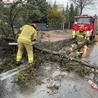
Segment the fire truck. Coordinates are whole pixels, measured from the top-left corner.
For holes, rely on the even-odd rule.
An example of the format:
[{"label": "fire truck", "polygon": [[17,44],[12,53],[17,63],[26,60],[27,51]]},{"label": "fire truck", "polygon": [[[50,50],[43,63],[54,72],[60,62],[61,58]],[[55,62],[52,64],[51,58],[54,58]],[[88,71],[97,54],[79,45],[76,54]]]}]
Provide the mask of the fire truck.
[{"label": "fire truck", "polygon": [[96,34],[97,28],[97,23],[96,19],[92,16],[84,15],[80,15],[82,16],[75,16],[74,21],[75,19],[72,29],[73,29],[72,33],[73,39],[77,33],[86,35],[87,37],[88,35],[89,40],[90,40],[94,39]]}]

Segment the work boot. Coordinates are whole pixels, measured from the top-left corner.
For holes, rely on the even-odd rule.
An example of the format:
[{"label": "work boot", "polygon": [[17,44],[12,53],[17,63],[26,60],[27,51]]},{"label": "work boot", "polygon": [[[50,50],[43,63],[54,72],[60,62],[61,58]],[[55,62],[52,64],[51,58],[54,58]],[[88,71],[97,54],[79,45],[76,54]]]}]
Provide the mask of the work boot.
[{"label": "work boot", "polygon": [[33,66],[33,63],[30,63],[28,64],[30,68],[31,67]]},{"label": "work boot", "polygon": [[78,57],[81,57],[83,53],[82,51],[77,51],[76,54]]},{"label": "work boot", "polygon": [[19,66],[23,63],[19,61],[16,61],[16,65]]}]

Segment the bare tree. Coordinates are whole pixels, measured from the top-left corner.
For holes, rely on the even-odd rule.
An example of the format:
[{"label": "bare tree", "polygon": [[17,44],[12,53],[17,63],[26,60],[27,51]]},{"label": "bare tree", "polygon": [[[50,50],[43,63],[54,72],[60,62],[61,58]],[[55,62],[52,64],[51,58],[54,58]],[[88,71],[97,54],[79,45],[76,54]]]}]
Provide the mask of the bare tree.
[{"label": "bare tree", "polygon": [[75,5],[78,9],[79,11],[79,15],[81,15],[84,8],[91,5],[94,5],[96,0],[70,0],[71,2],[75,4]]}]

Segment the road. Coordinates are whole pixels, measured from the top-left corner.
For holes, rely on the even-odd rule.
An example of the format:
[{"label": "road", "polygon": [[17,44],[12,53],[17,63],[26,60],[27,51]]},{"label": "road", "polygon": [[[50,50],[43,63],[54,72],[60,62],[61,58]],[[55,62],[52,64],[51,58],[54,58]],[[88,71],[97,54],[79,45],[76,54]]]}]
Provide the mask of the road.
[{"label": "road", "polygon": [[[71,73],[65,71],[61,71],[61,69],[58,63],[49,61],[49,62],[44,63],[38,71],[40,75],[38,78],[39,79],[41,83],[40,85],[36,85],[36,81],[32,80],[30,84],[28,85],[23,85],[25,84],[19,85],[17,84],[12,82],[15,77],[15,75],[10,75],[10,76],[6,78],[2,78],[2,80],[0,80],[0,98],[98,98],[98,91],[95,89],[91,88],[88,82],[88,81],[92,76],[87,77],[83,78],[79,77],[78,75],[73,72],[69,72]],[[98,43],[97,43],[93,46],[95,47],[92,47],[88,56],[86,59],[92,63],[94,63],[98,64]]]}]

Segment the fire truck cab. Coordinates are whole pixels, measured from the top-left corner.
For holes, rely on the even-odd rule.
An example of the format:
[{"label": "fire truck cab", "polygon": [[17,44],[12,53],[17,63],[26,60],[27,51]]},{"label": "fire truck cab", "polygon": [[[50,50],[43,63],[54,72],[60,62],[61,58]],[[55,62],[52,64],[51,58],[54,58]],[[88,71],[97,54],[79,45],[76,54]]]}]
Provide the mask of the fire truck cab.
[{"label": "fire truck cab", "polygon": [[97,29],[97,23],[96,19],[92,16],[84,15],[80,15],[82,16],[75,16],[75,20],[72,28],[73,29],[72,33],[73,39],[77,33],[78,31],[80,34],[84,34],[88,36],[89,40],[93,40],[91,39],[95,38],[96,33]]}]

